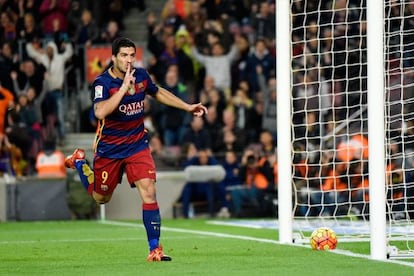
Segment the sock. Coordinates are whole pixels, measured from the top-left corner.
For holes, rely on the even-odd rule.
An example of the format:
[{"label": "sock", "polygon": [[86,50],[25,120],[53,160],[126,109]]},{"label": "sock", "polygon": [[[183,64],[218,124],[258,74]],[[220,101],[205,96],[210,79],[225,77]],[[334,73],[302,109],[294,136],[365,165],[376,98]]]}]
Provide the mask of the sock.
[{"label": "sock", "polygon": [[81,181],[82,184],[89,194],[92,194],[93,190],[94,179],[94,175],[93,171],[90,167],[86,162],[86,160],[76,160],[75,162],[75,166],[78,173],[80,177]]},{"label": "sock", "polygon": [[148,240],[149,248],[150,251],[158,247],[159,245],[160,231],[161,225],[161,221],[159,209],[159,208],[156,201],[155,203],[143,204],[142,207],[143,222],[146,230]]}]

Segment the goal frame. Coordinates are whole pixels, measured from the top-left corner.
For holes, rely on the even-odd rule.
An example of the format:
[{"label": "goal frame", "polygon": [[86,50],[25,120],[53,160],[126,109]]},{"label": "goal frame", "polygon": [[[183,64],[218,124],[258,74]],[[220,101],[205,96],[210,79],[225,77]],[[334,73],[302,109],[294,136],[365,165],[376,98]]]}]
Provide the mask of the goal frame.
[{"label": "goal frame", "polygon": [[[368,81],[367,85],[368,93],[368,136],[376,138],[368,140],[369,155],[370,189],[369,187],[370,203],[370,258],[378,260],[385,260],[387,255],[386,217],[385,168],[384,99],[385,88],[384,83],[384,48],[383,44],[384,26],[383,1],[367,0],[367,39]],[[292,177],[291,136],[291,93],[292,89],[291,74],[291,61],[292,53],[290,45],[291,38],[290,33],[291,19],[290,0],[278,0],[276,6],[276,25],[277,81],[277,140],[278,144],[277,151],[279,171],[278,180],[278,196],[279,242],[289,244],[293,243],[293,234],[292,187],[293,181]]]}]

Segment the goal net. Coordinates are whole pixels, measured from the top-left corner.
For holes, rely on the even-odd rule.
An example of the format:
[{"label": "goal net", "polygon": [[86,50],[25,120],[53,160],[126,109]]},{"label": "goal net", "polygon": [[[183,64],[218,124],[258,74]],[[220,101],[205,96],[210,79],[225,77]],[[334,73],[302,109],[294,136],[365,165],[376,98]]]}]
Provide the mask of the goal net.
[{"label": "goal net", "polygon": [[[298,232],[301,238],[307,238],[312,230],[321,226],[331,227],[340,237],[340,241],[370,238],[370,219],[369,192],[370,182],[368,140],[377,138],[368,136],[367,17],[366,1],[342,0],[322,1],[290,0],[291,72],[291,130],[293,201],[293,230]],[[414,216],[414,1],[384,0],[384,18],[383,55],[384,65],[384,145],[385,153],[384,168],[386,193],[386,231],[390,248],[389,255],[399,253],[414,257],[414,228],[412,222]],[[380,93],[383,91],[370,91],[370,93]]]}]

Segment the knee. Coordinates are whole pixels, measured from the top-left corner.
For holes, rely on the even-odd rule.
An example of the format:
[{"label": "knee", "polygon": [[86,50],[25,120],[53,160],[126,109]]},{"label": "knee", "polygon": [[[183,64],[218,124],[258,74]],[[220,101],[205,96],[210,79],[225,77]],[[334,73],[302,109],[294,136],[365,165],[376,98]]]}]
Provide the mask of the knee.
[{"label": "knee", "polygon": [[104,204],[110,201],[112,195],[102,195],[95,193],[93,195],[94,200],[99,204]]}]

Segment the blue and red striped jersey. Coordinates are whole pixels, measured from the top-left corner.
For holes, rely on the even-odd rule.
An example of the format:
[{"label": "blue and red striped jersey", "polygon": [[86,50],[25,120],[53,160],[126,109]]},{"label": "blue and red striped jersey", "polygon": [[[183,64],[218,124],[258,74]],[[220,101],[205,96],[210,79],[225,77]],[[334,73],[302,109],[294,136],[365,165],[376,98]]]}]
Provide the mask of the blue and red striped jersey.
[{"label": "blue and red striped jersey", "polygon": [[[135,75],[135,91],[130,91],[125,94],[116,110],[105,118],[98,121],[94,145],[94,149],[96,154],[101,157],[121,159],[129,156],[148,147],[148,138],[144,126],[144,101],[146,94],[155,95],[158,90],[158,86],[154,84],[146,70],[142,68],[135,68],[134,77]],[[93,92],[93,104],[109,99],[113,94],[118,93],[123,81],[112,73],[112,69],[108,69],[96,78],[92,86]]]}]

